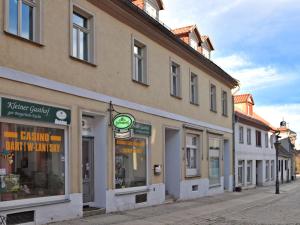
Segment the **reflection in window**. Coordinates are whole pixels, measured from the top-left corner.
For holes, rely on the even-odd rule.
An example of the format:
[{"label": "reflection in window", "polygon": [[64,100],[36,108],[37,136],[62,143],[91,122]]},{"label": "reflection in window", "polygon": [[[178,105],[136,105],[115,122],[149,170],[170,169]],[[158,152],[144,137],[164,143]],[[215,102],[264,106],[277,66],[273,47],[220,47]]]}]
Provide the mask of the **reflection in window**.
[{"label": "reflection in window", "polygon": [[34,1],[14,0],[9,0],[9,32],[13,34],[18,35],[30,40],[34,40],[34,11],[36,8],[36,4]]},{"label": "reflection in window", "polygon": [[88,41],[89,31],[90,33],[88,26],[88,19],[76,13],[73,13],[73,56],[80,59],[88,61],[89,59],[89,54],[88,45],[89,39]]},{"label": "reflection in window", "polygon": [[115,142],[115,185],[116,189],[142,186],[146,185],[147,160],[146,155],[147,157],[147,143],[145,138],[139,138],[135,137],[133,138],[124,140],[122,139],[116,139]]},{"label": "reflection in window", "polygon": [[211,137],[209,139],[209,181],[210,185],[219,185],[220,183],[220,157],[221,145],[221,141],[219,138],[215,138]]},{"label": "reflection in window", "polygon": [[64,131],[63,129],[48,128],[7,123],[0,123],[0,136],[1,140],[0,149],[0,201],[5,201],[48,196],[61,195],[65,195],[65,162]]}]

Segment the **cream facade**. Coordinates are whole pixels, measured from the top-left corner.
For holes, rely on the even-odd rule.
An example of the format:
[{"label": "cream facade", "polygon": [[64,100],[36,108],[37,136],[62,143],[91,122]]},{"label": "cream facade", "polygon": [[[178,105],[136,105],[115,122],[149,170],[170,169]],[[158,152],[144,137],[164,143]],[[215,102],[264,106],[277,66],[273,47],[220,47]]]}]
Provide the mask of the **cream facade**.
[{"label": "cream facade", "polygon": [[[83,206],[104,208],[109,212],[159,204],[163,203],[168,196],[177,199],[189,199],[223,192],[225,188],[232,191],[233,176],[232,159],[232,112],[231,89],[238,83],[207,60],[200,57],[182,44],[165,35],[167,29],[154,26],[155,20],[133,10],[135,6],[116,1],[108,1],[102,4],[97,1],[72,0],[74,1],[34,1],[35,20],[34,37],[22,36],[23,28],[18,27],[19,33],[12,32],[9,5],[12,1],[5,1],[0,6],[1,15],[0,50],[0,94],[2,98],[25,103],[64,109],[70,111],[70,124],[52,124],[22,117],[13,118],[2,115],[0,123],[6,133],[11,131],[5,128],[8,123],[21,128],[15,132],[24,132],[22,126],[28,126],[29,130],[45,128],[43,133],[51,132],[47,128],[63,130],[63,155],[59,157],[50,152],[45,160],[40,162],[29,172],[28,159],[21,158],[19,166],[15,157],[10,165],[2,157],[0,161],[1,177],[20,175],[17,192],[6,197],[1,193],[0,215],[9,219],[17,214],[32,213],[32,223],[41,224],[83,216]],[[110,119],[118,112],[128,113],[134,116],[138,124],[150,128],[151,133],[144,134],[136,132],[132,139],[121,141],[115,138]],[[56,162],[65,166],[64,172],[56,173],[63,185],[62,192],[47,195],[44,184],[39,186],[29,179],[38,173],[47,177],[49,183],[50,172],[45,169],[44,164],[54,171],[50,165],[56,157]],[[147,83],[140,82],[133,79],[135,61],[134,54],[136,40],[144,49],[144,72],[147,76]],[[190,73],[197,74],[198,105],[190,104]],[[178,65],[178,96],[171,96],[171,87],[172,61]],[[75,29],[79,38],[81,33],[88,33],[87,52],[86,56],[73,45],[82,39],[75,39]],[[87,19],[87,26],[74,23],[74,13]],[[222,115],[224,104],[221,97],[224,92],[227,92],[226,115]],[[3,131],[1,135],[1,143],[7,141]],[[214,111],[209,110],[211,102],[216,105]],[[25,177],[23,173],[27,173],[28,183],[24,183]],[[44,157],[42,153],[36,153],[37,157]],[[213,84],[215,88],[213,94],[211,88]],[[79,42],[77,47],[82,48]]]}]

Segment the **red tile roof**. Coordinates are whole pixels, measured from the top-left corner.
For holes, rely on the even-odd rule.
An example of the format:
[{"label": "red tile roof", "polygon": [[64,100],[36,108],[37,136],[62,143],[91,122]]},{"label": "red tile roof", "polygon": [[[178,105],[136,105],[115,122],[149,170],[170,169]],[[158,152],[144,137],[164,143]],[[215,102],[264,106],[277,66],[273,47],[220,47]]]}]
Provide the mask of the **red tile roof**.
[{"label": "red tile roof", "polygon": [[190,33],[194,31],[200,43],[202,42],[201,36],[198,29],[196,25],[192,25],[188,26],[174,29],[172,31],[174,34],[178,36],[187,35]]},{"label": "red tile roof", "polygon": [[255,113],[253,113],[253,116],[248,115],[237,109],[235,109],[235,115],[246,120],[251,123],[266,127],[267,128],[272,131],[274,131],[274,127],[267,121],[257,114]]},{"label": "red tile roof", "polygon": [[201,38],[202,42],[206,42],[210,45],[210,49],[213,50],[214,50],[214,48],[211,41],[210,40],[209,36],[205,35],[201,36]]},{"label": "red tile roof", "polygon": [[243,94],[239,95],[235,95],[234,98],[234,102],[235,104],[240,103],[244,103],[248,102],[249,97],[250,97],[254,105],[254,103],[253,98],[251,94]]},{"label": "red tile roof", "polygon": [[[133,4],[134,4],[139,7],[139,8],[144,9],[145,0],[131,0]],[[156,1],[158,5],[160,10],[163,10],[164,8],[164,4],[162,0],[156,0]]]}]

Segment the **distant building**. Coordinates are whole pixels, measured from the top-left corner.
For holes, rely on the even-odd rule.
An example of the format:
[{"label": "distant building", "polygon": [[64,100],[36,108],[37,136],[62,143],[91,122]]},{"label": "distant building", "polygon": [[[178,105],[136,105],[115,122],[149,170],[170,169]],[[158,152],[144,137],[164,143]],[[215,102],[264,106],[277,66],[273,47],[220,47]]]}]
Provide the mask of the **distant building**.
[{"label": "distant building", "polygon": [[295,142],[297,138],[297,133],[288,128],[287,123],[283,120],[280,124],[280,128],[277,129],[280,131],[280,140],[279,140],[281,144],[279,150],[279,161],[278,163],[279,179],[282,183],[284,182],[288,182],[294,179],[295,178],[296,170],[296,159]]},{"label": "distant building", "polygon": [[271,126],[269,123],[254,112],[254,101],[251,94],[234,95],[235,119],[235,187],[239,186],[243,188],[250,188],[258,186],[264,186],[274,184],[276,167],[275,149],[273,143],[273,131]]}]

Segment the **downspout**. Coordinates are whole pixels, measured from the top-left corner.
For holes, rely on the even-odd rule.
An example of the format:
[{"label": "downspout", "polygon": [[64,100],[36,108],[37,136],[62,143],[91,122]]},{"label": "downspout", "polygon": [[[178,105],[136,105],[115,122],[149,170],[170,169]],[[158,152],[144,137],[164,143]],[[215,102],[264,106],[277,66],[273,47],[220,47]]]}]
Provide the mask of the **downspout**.
[{"label": "downspout", "polygon": [[232,135],[232,146],[233,152],[232,150],[233,158],[233,191],[235,191],[236,184],[235,183],[235,168],[236,170],[235,165],[235,119],[234,102],[234,96],[239,90],[240,92],[240,86],[237,86],[237,89],[232,92],[232,132],[233,130]]}]

